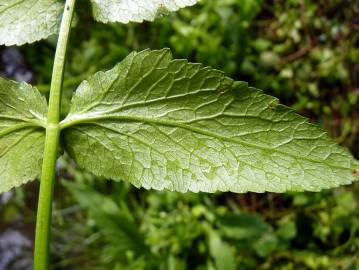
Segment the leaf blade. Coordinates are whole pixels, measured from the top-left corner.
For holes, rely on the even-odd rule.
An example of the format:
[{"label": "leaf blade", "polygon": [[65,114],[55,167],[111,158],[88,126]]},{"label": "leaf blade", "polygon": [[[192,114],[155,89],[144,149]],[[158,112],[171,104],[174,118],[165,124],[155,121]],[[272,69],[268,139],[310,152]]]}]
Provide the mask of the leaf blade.
[{"label": "leaf blade", "polygon": [[63,4],[55,0],[8,0],[1,4],[0,5],[0,45],[12,46],[13,45],[22,45],[26,43],[30,43],[44,39],[53,34],[57,33],[62,12]]},{"label": "leaf blade", "polygon": [[13,188],[32,180],[38,176],[41,170],[41,163],[44,146],[45,132],[40,129],[45,123],[47,107],[46,101],[36,89],[25,83],[18,83],[0,78],[0,193],[5,192]]},{"label": "leaf blade", "polygon": [[[140,187],[181,191],[208,192],[223,191],[244,192],[250,191],[261,192],[267,191],[282,192],[289,190],[310,190],[314,191],[350,183],[355,180],[353,170],[358,168],[358,164],[345,149],[336,145],[322,129],[313,125],[287,107],[278,104],[278,100],[240,82],[234,82],[219,71],[201,65],[188,63],[183,60],[172,60],[169,50],[153,51],[147,50],[127,57],[124,61],[106,73],[100,72],[81,84],[73,98],[71,110],[63,126],[78,124],[64,131],[67,149],[79,164],[96,174],[119,180],[124,179]],[[86,150],[88,146],[99,151],[96,153]],[[77,140],[79,144],[70,144]]]},{"label": "leaf blade", "polygon": [[96,20],[104,23],[113,22],[120,22],[126,24],[130,22],[136,22],[151,21],[155,19],[159,13],[164,13],[176,11],[181,8],[188,6],[194,5],[198,0],[172,0],[168,1],[158,0],[138,0],[132,1],[128,0],[122,1],[115,0],[107,1],[95,0],[91,0],[93,8],[93,14]]}]

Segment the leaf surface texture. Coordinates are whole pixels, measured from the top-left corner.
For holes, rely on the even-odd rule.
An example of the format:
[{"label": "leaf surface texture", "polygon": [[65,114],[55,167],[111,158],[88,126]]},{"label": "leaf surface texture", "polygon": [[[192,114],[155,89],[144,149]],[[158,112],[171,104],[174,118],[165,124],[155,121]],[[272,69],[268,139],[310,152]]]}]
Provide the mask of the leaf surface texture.
[{"label": "leaf surface texture", "polygon": [[221,191],[244,192],[250,191],[259,192],[269,191],[280,192],[291,190],[306,190],[315,191],[350,183],[355,180],[354,172],[358,167],[358,163],[347,150],[335,144],[321,128],[310,123],[304,118],[283,105],[278,104],[278,100],[240,82],[235,82],[219,71],[183,60],[173,60],[169,50],[151,51],[147,50],[139,53],[133,53],[110,71],[97,73],[79,86],[72,100],[72,107],[68,116],[61,124],[64,129],[65,141],[67,150],[80,166],[95,174],[118,180],[129,181],[138,187],[179,191],[210,192]]},{"label": "leaf surface texture", "polygon": [[48,37],[49,36],[58,32],[59,25],[63,9],[63,5],[61,2],[54,0],[3,0],[0,4],[0,45],[4,45],[8,46],[15,45],[22,45],[26,43],[31,43]]},{"label": "leaf surface texture", "polygon": [[106,23],[109,22],[119,22],[123,23],[134,22],[151,21],[159,15],[172,11],[176,11],[181,8],[188,6],[194,5],[198,0],[91,0],[93,8],[93,13],[96,20]]},{"label": "leaf surface texture", "polygon": [[40,174],[44,144],[45,133],[42,127],[45,122],[47,107],[46,101],[36,89],[25,83],[19,83],[0,78],[0,193],[11,189],[34,179]]}]

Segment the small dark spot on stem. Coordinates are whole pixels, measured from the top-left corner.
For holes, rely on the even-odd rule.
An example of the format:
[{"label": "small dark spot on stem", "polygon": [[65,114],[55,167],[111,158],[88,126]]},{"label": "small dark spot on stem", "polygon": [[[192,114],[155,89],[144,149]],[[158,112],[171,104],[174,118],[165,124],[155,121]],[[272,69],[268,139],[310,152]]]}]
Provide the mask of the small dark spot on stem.
[{"label": "small dark spot on stem", "polygon": [[70,6],[67,6],[66,9],[69,10],[70,10]]}]

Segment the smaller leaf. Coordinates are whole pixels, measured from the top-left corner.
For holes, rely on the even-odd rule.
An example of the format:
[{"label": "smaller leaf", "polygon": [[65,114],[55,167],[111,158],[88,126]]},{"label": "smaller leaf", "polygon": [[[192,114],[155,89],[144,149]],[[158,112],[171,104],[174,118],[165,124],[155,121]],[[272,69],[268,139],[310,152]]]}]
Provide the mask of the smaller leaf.
[{"label": "smaller leaf", "polygon": [[211,254],[214,259],[216,267],[216,269],[221,269],[232,270],[236,269],[236,264],[234,251],[229,244],[228,244],[222,240],[220,236],[217,232],[213,230],[209,230],[208,234],[209,240],[209,249]]},{"label": "smaller leaf", "polygon": [[38,41],[58,32],[63,7],[62,3],[55,0],[7,0],[5,1],[1,1],[0,6],[0,45],[4,45],[8,46],[15,45],[21,45]]},{"label": "smaller leaf", "polygon": [[261,237],[265,233],[269,230],[268,225],[264,222],[260,216],[256,214],[244,213],[238,214],[229,214],[224,216],[220,218],[221,227],[223,232],[226,237],[237,240],[247,240],[253,242],[253,239],[257,239]]},{"label": "smaller leaf", "polygon": [[104,23],[113,22],[118,22],[125,23],[134,22],[151,21],[155,19],[158,15],[177,10],[184,7],[194,5],[199,0],[111,0],[107,1],[99,0],[91,0],[93,8],[93,14],[96,20]]},{"label": "smaller leaf", "polygon": [[274,234],[270,233],[265,233],[261,238],[257,239],[253,242],[253,248],[259,256],[264,257],[268,256],[269,254],[277,249],[278,245],[278,240],[276,236]]},{"label": "smaller leaf", "polygon": [[25,83],[18,83],[0,78],[0,193],[5,192],[26,182],[34,179],[40,174],[44,147],[45,130],[40,128],[46,121],[47,106],[46,101],[36,89]]},{"label": "smaller leaf", "polygon": [[144,242],[144,237],[137,227],[137,225],[133,222],[132,218],[125,214],[121,210],[114,201],[93,190],[87,186],[78,183],[64,182],[63,184],[69,192],[73,195],[80,205],[88,210],[90,215],[95,221],[99,229],[109,241],[113,242],[115,248],[119,254],[123,256],[125,252],[130,251],[135,253],[136,257],[144,255],[148,250],[148,249]]}]

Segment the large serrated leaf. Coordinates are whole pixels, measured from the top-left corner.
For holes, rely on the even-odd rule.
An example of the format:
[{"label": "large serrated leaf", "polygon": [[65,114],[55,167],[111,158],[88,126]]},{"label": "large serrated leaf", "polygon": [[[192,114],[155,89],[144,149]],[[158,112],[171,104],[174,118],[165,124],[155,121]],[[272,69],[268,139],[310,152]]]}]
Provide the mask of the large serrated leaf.
[{"label": "large serrated leaf", "polygon": [[36,178],[39,174],[41,170],[41,162],[43,153],[45,132],[40,126],[44,126],[47,109],[46,101],[40,94],[38,90],[25,83],[18,83],[0,78],[0,193],[7,191],[14,187],[18,186]]},{"label": "large serrated leaf", "polygon": [[3,0],[0,4],[0,45],[4,45],[8,46],[15,45],[22,45],[26,43],[31,43],[48,37],[49,36],[58,32],[59,25],[63,7],[63,3],[56,0]]},{"label": "large serrated leaf", "polygon": [[234,82],[219,71],[183,60],[172,60],[170,50],[152,51],[147,50],[139,53],[133,53],[110,71],[98,73],[80,85],[72,100],[72,106],[68,116],[62,123],[65,135],[66,149],[79,165],[98,175],[117,180],[123,179],[139,187],[174,190],[184,192],[188,190],[209,192],[222,191],[245,192],[249,191],[262,192],[266,191],[281,192],[292,190],[307,190],[314,191],[350,183],[356,179],[354,172],[359,166],[347,150],[335,144],[322,129],[308,122],[306,118],[302,117],[283,105],[279,105],[277,99],[264,94],[259,90],[247,87],[244,83]]},{"label": "large serrated leaf", "polygon": [[123,23],[134,22],[141,22],[145,20],[152,21],[157,15],[171,11],[175,11],[181,8],[188,6],[194,5],[198,0],[110,0],[106,1],[102,0],[91,0],[93,8],[93,13],[96,20],[106,23],[109,22],[119,22]]}]

